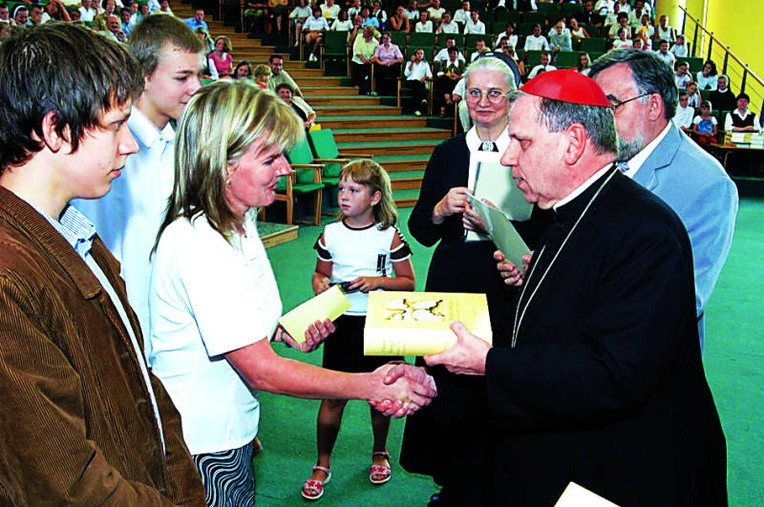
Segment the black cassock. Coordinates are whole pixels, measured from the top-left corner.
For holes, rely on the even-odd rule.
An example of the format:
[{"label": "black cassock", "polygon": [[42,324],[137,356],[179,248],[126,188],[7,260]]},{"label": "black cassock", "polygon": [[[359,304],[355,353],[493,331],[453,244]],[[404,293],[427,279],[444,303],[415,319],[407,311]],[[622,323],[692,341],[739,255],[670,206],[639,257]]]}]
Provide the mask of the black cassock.
[{"label": "black cassock", "polygon": [[660,199],[612,169],[572,201],[558,208],[554,223],[547,228],[536,252],[512,324],[516,325],[515,346],[494,347],[488,354],[485,380],[492,427],[489,451],[493,465],[490,504],[551,506],[571,480],[620,505],[726,505],[726,448],[719,419],[703,370],[696,323],[692,255],[688,236],[680,220]]}]

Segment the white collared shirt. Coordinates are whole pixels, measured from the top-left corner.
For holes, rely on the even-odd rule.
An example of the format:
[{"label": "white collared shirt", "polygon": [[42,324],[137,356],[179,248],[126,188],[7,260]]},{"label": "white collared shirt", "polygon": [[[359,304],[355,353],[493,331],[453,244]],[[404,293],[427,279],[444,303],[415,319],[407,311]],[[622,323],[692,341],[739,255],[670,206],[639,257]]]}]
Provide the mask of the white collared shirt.
[{"label": "white collared shirt", "polygon": [[628,161],[629,169],[624,174],[628,177],[633,179],[634,175],[636,174],[647,159],[653,152],[667,134],[671,125],[670,121],[663,130],[658,135],[658,136],[649,143],[637,154]]},{"label": "white collared shirt", "polygon": [[157,250],[151,282],[151,316],[152,326],[150,363],[156,376],[161,379],[181,415],[184,439],[192,454],[217,452],[241,447],[255,438],[259,422],[259,404],[256,390],[251,389],[225,357],[227,353],[271,337],[276,329],[282,309],[278,288],[263,245],[258,235],[255,222],[256,210],[250,210],[244,223],[245,235],[231,233],[231,243],[211,227],[204,216],[198,215],[192,219],[178,218],[164,230]]}]

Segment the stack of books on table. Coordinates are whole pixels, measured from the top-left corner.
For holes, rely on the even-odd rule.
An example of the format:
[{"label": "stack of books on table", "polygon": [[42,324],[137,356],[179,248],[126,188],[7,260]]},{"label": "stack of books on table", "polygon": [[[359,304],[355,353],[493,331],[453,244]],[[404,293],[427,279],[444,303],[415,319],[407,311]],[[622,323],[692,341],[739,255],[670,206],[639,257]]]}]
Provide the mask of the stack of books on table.
[{"label": "stack of books on table", "polygon": [[739,147],[764,148],[764,133],[725,132],[725,144],[733,144]]}]

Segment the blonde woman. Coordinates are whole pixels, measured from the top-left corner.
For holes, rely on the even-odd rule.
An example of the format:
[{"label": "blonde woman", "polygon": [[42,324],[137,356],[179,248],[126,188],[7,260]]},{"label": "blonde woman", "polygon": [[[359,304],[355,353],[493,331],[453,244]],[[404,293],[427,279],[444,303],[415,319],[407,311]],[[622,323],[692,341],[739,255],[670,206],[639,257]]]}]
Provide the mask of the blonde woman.
[{"label": "blonde woman", "polygon": [[[277,355],[269,341],[283,341],[306,352],[315,348],[335,329],[331,321],[317,321],[305,331],[305,341],[299,345],[277,322],[283,310],[275,278],[256,228],[257,209],[274,203],[277,180],[291,171],[284,155],[303,135],[303,125],[289,107],[272,93],[242,80],[225,80],[204,87],[192,97],[179,122],[176,140],[175,185],[156,244],[150,299],[152,329],[149,362],[166,387],[181,414],[184,438],[201,476],[209,506],[254,505],[254,481],[251,456],[259,421],[258,389],[307,398],[363,399],[393,405],[399,417],[428,404],[435,393],[433,380],[421,369],[405,364],[383,366],[373,372],[353,374],[330,371]],[[391,368],[407,372],[404,381],[385,386],[382,381]]]}]

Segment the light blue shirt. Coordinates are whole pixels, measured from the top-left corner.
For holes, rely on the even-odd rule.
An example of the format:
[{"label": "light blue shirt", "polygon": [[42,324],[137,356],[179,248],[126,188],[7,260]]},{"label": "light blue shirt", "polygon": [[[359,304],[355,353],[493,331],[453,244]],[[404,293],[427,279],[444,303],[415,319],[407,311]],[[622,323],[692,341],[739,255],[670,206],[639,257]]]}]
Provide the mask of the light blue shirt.
[{"label": "light blue shirt", "polygon": [[[129,301],[137,314],[145,337],[151,336],[148,302],[151,267],[151,254],[159,228],[163,220],[174,180],[174,131],[169,122],[161,132],[138,108],[134,108],[127,124],[139,147],[139,152],[128,157],[121,177],[113,181],[111,191],[99,200],[76,200],[75,206],[94,223],[101,238],[109,249],[121,263],[121,274],[126,283]],[[147,350],[149,341],[145,340]]]}]

